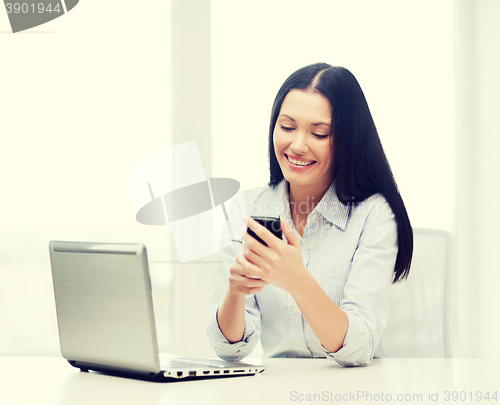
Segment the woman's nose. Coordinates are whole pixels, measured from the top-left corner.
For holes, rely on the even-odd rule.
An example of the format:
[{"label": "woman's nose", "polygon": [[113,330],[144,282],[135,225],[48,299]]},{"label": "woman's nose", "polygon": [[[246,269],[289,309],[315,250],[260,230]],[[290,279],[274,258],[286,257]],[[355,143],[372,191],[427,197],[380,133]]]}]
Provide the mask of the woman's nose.
[{"label": "woman's nose", "polygon": [[297,134],[290,145],[290,150],[298,155],[300,154],[304,154],[307,152],[308,148],[306,140],[306,136],[302,134]]}]

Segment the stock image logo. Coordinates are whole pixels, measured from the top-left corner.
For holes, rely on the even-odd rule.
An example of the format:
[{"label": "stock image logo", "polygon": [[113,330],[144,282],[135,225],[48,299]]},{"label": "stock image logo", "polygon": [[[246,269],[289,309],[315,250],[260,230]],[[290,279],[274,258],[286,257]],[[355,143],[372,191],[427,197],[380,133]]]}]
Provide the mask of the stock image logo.
[{"label": "stock image logo", "polygon": [[238,180],[228,178],[207,178],[205,174],[199,153],[195,141],[190,141],[164,150],[147,157],[130,169],[128,178],[130,195],[136,221],[145,225],[169,225],[181,264],[216,252],[231,244],[230,240],[221,243],[221,233],[227,231],[234,241],[234,235],[239,236],[243,222],[238,220],[230,221],[226,207],[236,199],[244,207],[243,197]]},{"label": "stock image logo", "polygon": [[10,23],[13,34],[14,33],[26,30],[46,23],[64,15],[71,10],[78,4],[79,0],[44,0],[20,1],[4,0],[5,7]]}]

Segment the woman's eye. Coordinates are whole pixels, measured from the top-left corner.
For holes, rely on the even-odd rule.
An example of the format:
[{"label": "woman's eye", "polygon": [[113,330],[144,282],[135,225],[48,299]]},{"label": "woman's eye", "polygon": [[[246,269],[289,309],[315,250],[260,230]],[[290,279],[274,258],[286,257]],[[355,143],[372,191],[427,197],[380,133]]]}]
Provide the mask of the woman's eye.
[{"label": "woman's eye", "polygon": [[320,139],[323,139],[328,137],[330,135],[323,135],[317,134],[313,134],[314,136]]},{"label": "woman's eye", "polygon": [[288,127],[283,125],[281,125],[281,129],[285,130],[286,131],[292,131],[293,129],[292,127]]}]

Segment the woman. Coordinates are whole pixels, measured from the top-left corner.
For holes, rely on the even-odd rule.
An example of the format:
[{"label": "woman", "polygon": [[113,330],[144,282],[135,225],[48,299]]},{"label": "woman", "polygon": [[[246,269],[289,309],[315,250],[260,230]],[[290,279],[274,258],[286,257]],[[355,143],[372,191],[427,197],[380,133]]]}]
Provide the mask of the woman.
[{"label": "woman", "polygon": [[235,243],[221,252],[222,260],[213,301],[214,309],[207,331],[212,345],[218,356],[229,361],[237,361],[250,354],[260,337],[265,355],[269,357],[326,357],[346,366],[364,365],[383,355],[379,342],[386,323],[388,308],[388,290],[391,283],[407,277],[413,250],[413,238],[410,222],[387,161],[364,95],[355,77],[347,69],[320,63],[301,68],[286,80],[280,89],[273,105],[269,136],[270,182],[268,186],[246,192],[244,202],[233,204],[229,214],[234,218],[243,215],[255,215],[280,217],[285,240],[280,240],[249,217],[245,220],[247,224],[268,246],[263,245],[246,233],[242,235],[243,245]]}]

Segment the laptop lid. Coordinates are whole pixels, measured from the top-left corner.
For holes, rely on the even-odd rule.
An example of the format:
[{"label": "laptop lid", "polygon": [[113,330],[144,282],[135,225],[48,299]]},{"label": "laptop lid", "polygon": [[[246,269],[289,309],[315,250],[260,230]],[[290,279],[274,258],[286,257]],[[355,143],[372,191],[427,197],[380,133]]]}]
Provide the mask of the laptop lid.
[{"label": "laptop lid", "polygon": [[146,248],[143,244],[101,243],[58,241],[50,241],[50,255],[62,356],[67,360],[154,373],[160,372],[159,360]]}]

